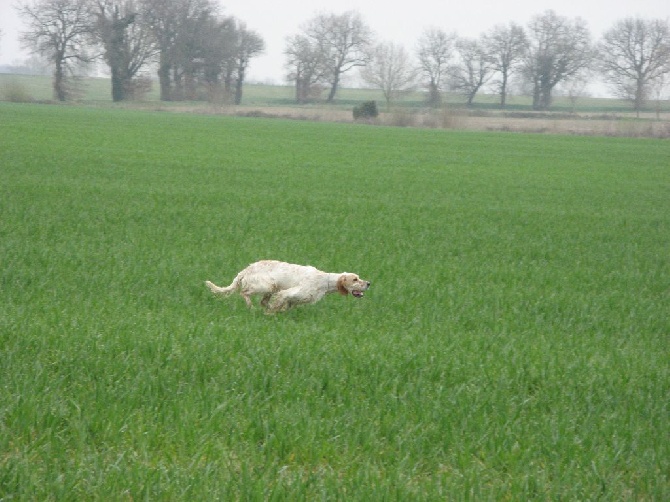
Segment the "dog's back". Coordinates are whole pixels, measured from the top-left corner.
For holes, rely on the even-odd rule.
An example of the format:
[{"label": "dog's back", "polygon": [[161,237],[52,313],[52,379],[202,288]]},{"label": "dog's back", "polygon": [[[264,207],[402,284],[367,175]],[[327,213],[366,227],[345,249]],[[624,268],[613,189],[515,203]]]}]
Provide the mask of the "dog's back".
[{"label": "dog's back", "polygon": [[251,290],[254,292],[272,292],[282,289],[286,289],[304,284],[305,280],[311,276],[317,275],[321,272],[316,267],[293,264],[275,260],[263,260],[251,264],[238,274],[241,289]]}]

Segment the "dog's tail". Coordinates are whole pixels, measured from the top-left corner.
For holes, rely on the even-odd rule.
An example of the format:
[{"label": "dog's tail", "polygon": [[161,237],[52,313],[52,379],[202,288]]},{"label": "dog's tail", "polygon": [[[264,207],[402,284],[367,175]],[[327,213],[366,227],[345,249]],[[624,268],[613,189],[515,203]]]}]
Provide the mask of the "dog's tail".
[{"label": "dog's tail", "polygon": [[237,276],[229,286],[225,287],[220,287],[216,285],[209,281],[205,281],[206,286],[209,288],[212,293],[222,295],[228,295],[234,292],[238,288],[239,282],[239,276]]}]

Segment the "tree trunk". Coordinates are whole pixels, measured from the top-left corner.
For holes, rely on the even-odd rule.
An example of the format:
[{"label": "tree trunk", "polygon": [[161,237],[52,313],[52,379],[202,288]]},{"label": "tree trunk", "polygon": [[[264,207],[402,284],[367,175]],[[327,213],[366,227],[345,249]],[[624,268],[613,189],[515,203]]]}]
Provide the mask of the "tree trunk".
[{"label": "tree trunk", "polygon": [[128,65],[124,53],[125,34],[128,27],[135,20],[135,14],[131,14],[121,18],[119,12],[119,6],[116,5],[110,19],[102,17],[100,21],[108,35],[105,41],[106,58],[111,71],[112,89],[112,98],[114,102],[125,100],[129,81],[128,70]]},{"label": "tree trunk", "polygon": [[533,110],[540,111],[547,110],[550,108],[552,100],[552,87],[548,84],[540,82],[536,82],[534,86],[533,95]]},{"label": "tree trunk", "polygon": [[233,77],[233,73],[231,68],[227,68],[223,77],[224,89],[225,94],[227,102],[230,102],[230,99],[233,85],[232,81]]},{"label": "tree trunk", "polygon": [[172,97],[170,91],[170,63],[168,62],[168,58],[163,51],[161,51],[158,62],[158,83],[160,87],[160,101],[171,101]]},{"label": "tree trunk", "polygon": [[295,81],[295,95],[296,103],[301,104],[302,102],[301,81],[301,77],[298,76]]},{"label": "tree trunk", "polygon": [[162,52],[160,58],[158,73],[160,89],[160,101],[171,101],[170,76],[170,64],[166,62]]},{"label": "tree trunk", "polygon": [[328,103],[332,103],[336,94],[338,87],[339,83],[340,75],[339,73],[335,73],[334,77],[327,101]]},{"label": "tree trunk", "polygon": [[310,86],[309,81],[307,77],[303,75],[299,75],[296,79],[296,101],[298,104],[302,104],[306,103],[309,99]]},{"label": "tree trunk", "polygon": [[639,77],[636,82],[634,97],[634,109],[636,112],[636,117],[639,118],[641,109],[643,105],[645,96],[644,89],[644,83]]},{"label": "tree trunk", "polygon": [[437,85],[433,80],[429,84],[429,92],[428,105],[435,107],[440,107],[442,99],[439,89]]},{"label": "tree trunk", "polygon": [[541,103],[540,101],[541,110],[547,110],[550,108],[552,101],[552,88],[549,86],[544,86],[541,90]]},{"label": "tree trunk", "polygon": [[236,105],[239,105],[241,102],[243,91],[243,86],[245,70],[242,66],[238,70],[238,75],[236,80],[234,101]]},{"label": "tree trunk", "polygon": [[55,65],[53,80],[53,84],[54,98],[58,101],[66,101],[67,97],[66,86],[63,64],[61,59],[57,58]]},{"label": "tree trunk", "polygon": [[507,85],[507,74],[503,72],[502,76],[502,80],[500,88],[500,106],[501,108],[505,108],[506,103]]},{"label": "tree trunk", "polygon": [[184,100],[184,86],[183,79],[178,67],[175,65],[171,67],[172,75],[172,83],[173,85],[170,94],[170,99],[177,101]]},{"label": "tree trunk", "polygon": [[122,72],[119,68],[113,67],[112,66],[111,70],[112,96],[113,102],[117,102],[122,101],[126,98],[125,87],[125,79]]}]

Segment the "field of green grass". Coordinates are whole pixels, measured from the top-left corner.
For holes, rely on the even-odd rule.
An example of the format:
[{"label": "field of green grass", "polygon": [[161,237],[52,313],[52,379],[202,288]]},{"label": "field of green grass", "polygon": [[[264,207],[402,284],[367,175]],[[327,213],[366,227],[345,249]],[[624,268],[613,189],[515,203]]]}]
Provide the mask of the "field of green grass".
[{"label": "field of green grass", "polygon": [[[670,500],[670,142],[659,140],[461,132],[75,107],[0,103],[0,500]],[[353,271],[373,283],[362,300],[330,295],[318,303],[273,316],[247,310],[241,297],[215,298],[204,288],[205,279],[226,285],[246,264],[266,257],[308,264],[330,272]]]}]

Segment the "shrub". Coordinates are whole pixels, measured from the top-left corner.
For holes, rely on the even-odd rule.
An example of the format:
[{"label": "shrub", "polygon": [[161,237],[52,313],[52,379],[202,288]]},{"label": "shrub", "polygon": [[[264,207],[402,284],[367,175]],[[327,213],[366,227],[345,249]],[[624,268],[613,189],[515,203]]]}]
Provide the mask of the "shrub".
[{"label": "shrub", "polygon": [[375,118],[378,116],[378,112],[377,108],[376,101],[366,101],[354,107],[353,112],[353,116],[355,120],[360,119],[364,119]]},{"label": "shrub", "polygon": [[20,102],[31,102],[35,100],[27,89],[25,85],[16,80],[10,80],[4,84],[0,90],[0,96],[6,101],[19,103]]}]

